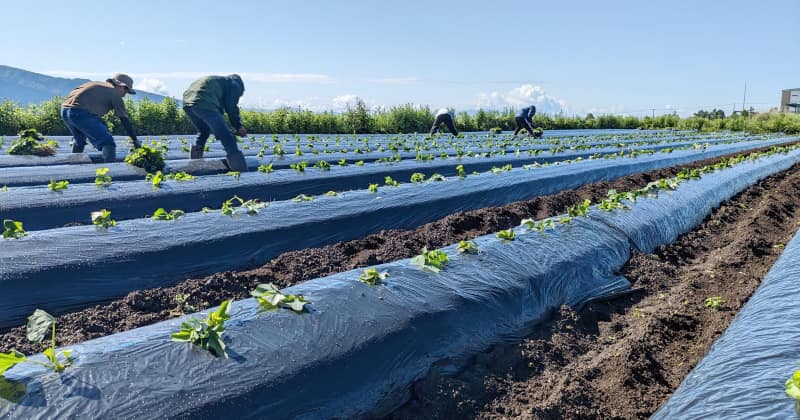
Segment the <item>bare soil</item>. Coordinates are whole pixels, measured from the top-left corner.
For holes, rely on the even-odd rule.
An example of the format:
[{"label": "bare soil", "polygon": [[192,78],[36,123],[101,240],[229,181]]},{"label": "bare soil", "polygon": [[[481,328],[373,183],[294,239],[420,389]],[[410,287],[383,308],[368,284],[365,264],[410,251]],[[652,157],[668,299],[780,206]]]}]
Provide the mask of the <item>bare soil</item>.
[{"label": "bare soil", "polygon": [[[357,268],[412,257],[424,247],[435,248],[516,226],[525,218],[543,218],[565,213],[567,207],[580,203],[587,198],[595,202],[604,199],[609,188],[624,191],[640,188],[657,179],[674,176],[683,168],[693,168],[717,162],[722,158],[715,158],[680,166],[631,175],[613,181],[588,184],[582,187],[507,205],[453,214],[413,230],[398,230],[384,231],[356,240],[285,253],[257,268],[216,273],[205,277],[187,279],[174,286],[136,291],[109,303],[58,316],[58,345],[68,345],[139,327],[217,305],[223,300],[245,298],[257,284],[271,282],[281,287],[286,287],[300,282]],[[0,351],[4,352],[14,348],[26,354],[43,350],[28,342],[25,335],[25,326],[0,330]],[[768,245],[764,245],[769,252],[774,252]],[[177,298],[186,298],[182,304]]]},{"label": "bare soil", "polygon": [[[640,419],[649,417],[662,405],[725,329],[754,292],[800,224],[800,164],[789,170],[758,183],[724,204],[695,229],[652,254],[636,253],[620,272],[632,282],[635,292],[612,300],[592,302],[576,312],[573,308],[563,307],[535,332],[517,344],[495,347],[477,356],[457,375],[448,377],[432,372],[413,386],[413,399],[391,415],[390,419],[447,418],[509,419]],[[717,309],[706,307],[705,300],[710,297],[721,297],[724,303]]]}]

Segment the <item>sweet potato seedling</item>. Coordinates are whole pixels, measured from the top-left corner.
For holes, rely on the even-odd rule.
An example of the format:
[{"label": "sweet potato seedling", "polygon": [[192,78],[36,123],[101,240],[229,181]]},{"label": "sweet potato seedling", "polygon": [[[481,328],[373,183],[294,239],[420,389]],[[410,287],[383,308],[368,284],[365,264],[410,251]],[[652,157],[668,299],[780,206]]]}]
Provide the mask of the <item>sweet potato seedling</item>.
[{"label": "sweet potato seedling", "polygon": [[410,181],[413,183],[419,183],[424,181],[425,179],[425,175],[421,173],[413,173],[410,178]]},{"label": "sweet potato seedling", "polygon": [[65,180],[55,181],[51,179],[49,185],[48,183],[48,187],[51,191],[58,192],[56,191],[61,191],[68,188],[69,182],[70,181]]},{"label": "sweet potato seedling", "polygon": [[397,187],[401,184],[399,182],[395,180],[390,176],[386,176],[385,179],[385,185],[390,186]]},{"label": "sweet potato seedling", "polygon": [[232,177],[236,180],[240,180],[241,172],[237,171],[230,171],[225,174],[226,175]]},{"label": "sweet potato seedling", "polygon": [[[785,383],[785,394],[795,400],[795,408],[796,410],[800,409],[800,369],[794,372],[791,377],[789,377]],[[0,366],[0,372],[2,372],[2,366]]]},{"label": "sweet potato seedling", "polygon": [[157,220],[167,221],[176,220],[181,216],[185,215],[185,212],[179,209],[174,209],[168,212],[163,208],[159,208],[153,213],[152,219]]},{"label": "sweet potato seedling", "polygon": [[374,268],[367,268],[363,273],[359,275],[359,281],[368,285],[372,286],[383,283],[384,280],[389,276],[389,272],[378,272],[378,270]]},{"label": "sweet potato seedling", "polygon": [[147,174],[145,179],[146,181],[150,181],[153,187],[156,188],[161,188],[162,182],[163,184],[164,177],[163,173],[159,170],[154,173],[149,173]]},{"label": "sweet potato seedling", "polygon": [[302,162],[291,164],[289,165],[291,169],[295,169],[298,173],[302,173],[304,172],[306,167],[307,167],[307,162],[305,161],[300,161]]},{"label": "sweet potato seedling", "polygon": [[110,218],[111,212],[106,209],[101,209],[103,210],[92,212],[90,214],[91,220],[94,225],[101,229],[107,229],[110,227],[116,226],[116,221]]},{"label": "sweet potato seedling", "polygon": [[270,164],[266,165],[259,165],[257,171],[261,173],[266,173],[268,174],[274,172],[273,165],[271,162]]},{"label": "sweet potato seedling", "polygon": [[457,251],[461,253],[473,254],[477,254],[479,251],[477,244],[473,241],[462,240],[458,244]]},{"label": "sweet potato seedling", "polygon": [[445,179],[447,178],[442,175],[437,173],[435,173],[430,176],[429,181],[438,182],[447,180]]},{"label": "sweet potato seedling", "polygon": [[23,237],[29,235],[23,228],[22,222],[8,219],[3,220],[3,226],[4,230],[2,236],[6,239],[19,239]]},{"label": "sweet potato seedling", "polygon": [[589,199],[585,199],[582,204],[572,206],[568,207],[567,212],[570,217],[584,217],[588,214],[590,207],[591,203]]},{"label": "sweet potato seedling", "polygon": [[289,309],[297,313],[302,313],[305,309],[305,305],[311,303],[301,295],[283,295],[275,285],[271,283],[266,284],[259,284],[255,290],[251,291],[250,295],[256,298],[262,311],[270,311],[280,308],[278,307]]},{"label": "sweet potato seedling", "polygon": [[331,190],[326,193],[327,196],[336,196],[339,194],[335,191]]},{"label": "sweet potato seedling", "polygon": [[420,255],[415,256],[411,259],[411,263],[423,269],[437,273],[445,267],[449,260],[447,254],[442,251],[436,250],[427,251],[427,248],[423,248]]},{"label": "sweet potato seedling", "polygon": [[96,177],[94,182],[96,186],[105,187],[109,187],[112,183],[112,177],[108,175],[109,171],[109,168],[99,168],[95,170]]},{"label": "sweet potato seedling", "polygon": [[370,183],[368,187],[368,191],[372,193],[377,193],[378,191],[378,184],[376,184]]},{"label": "sweet potato seedling", "polygon": [[512,229],[508,229],[506,230],[500,230],[500,231],[496,233],[496,237],[503,240],[509,241],[513,241],[516,237],[515,231]]},{"label": "sweet potato seedling", "polygon": [[457,176],[458,174],[459,178],[465,178],[466,176],[466,172],[465,172],[463,164],[460,164],[456,166]]},{"label": "sweet potato seedling", "polygon": [[329,171],[330,169],[330,165],[327,161],[323,160],[320,160],[314,164],[314,167],[324,171]]},{"label": "sweet potato seedling", "polygon": [[215,311],[208,314],[206,319],[202,320],[193,317],[181,324],[181,330],[171,335],[172,341],[177,342],[191,343],[207,350],[215,356],[220,357],[228,358],[225,345],[222,339],[222,335],[225,331],[224,322],[230,319],[230,301],[226,300],[221,303],[219,308]]},{"label": "sweet potato seedling", "polygon": [[56,351],[56,319],[43,310],[37,309],[28,319],[26,334],[29,341],[42,345],[49,332],[51,335],[50,345],[45,347],[43,353],[49,362],[41,362],[30,360],[23,354],[13,349],[7,353],[0,353],[0,378],[9,369],[19,363],[26,362],[37,364],[58,373],[63,372],[66,368],[72,364],[71,356],[71,350],[65,350],[61,352]]},{"label": "sweet potato seedling", "polygon": [[297,202],[306,202],[313,201],[313,197],[304,194],[300,194],[292,199],[292,201]]},{"label": "sweet potato seedling", "polygon": [[166,146],[162,145],[162,147],[154,143],[152,146],[143,145],[139,148],[135,150],[125,157],[124,162],[142,168],[148,173],[152,173],[163,170],[165,165],[164,157]]}]

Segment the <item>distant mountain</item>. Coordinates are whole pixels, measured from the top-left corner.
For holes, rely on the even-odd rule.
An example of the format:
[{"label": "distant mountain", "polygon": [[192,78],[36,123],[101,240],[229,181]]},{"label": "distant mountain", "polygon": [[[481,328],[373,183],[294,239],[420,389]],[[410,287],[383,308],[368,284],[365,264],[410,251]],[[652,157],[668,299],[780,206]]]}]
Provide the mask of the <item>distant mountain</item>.
[{"label": "distant mountain", "polygon": [[[74,88],[89,81],[88,79],[67,78],[55,77],[3,65],[0,65],[0,101],[9,100],[25,105],[36,104],[56,96],[65,96]],[[137,94],[130,97],[139,100],[146,97],[152,101],[160,102],[165,96],[137,90]]]}]

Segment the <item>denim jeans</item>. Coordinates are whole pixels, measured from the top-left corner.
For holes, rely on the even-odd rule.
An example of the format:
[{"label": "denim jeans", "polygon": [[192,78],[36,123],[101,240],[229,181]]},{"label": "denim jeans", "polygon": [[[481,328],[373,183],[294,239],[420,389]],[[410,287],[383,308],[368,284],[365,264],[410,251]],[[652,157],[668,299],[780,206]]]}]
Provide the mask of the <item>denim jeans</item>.
[{"label": "denim jeans", "polygon": [[227,154],[238,152],[237,142],[236,138],[228,126],[222,113],[215,111],[194,108],[190,106],[183,107],[185,113],[193,124],[199,131],[198,135],[195,142],[195,146],[203,148],[212,131],[215,136],[221,143]]},{"label": "denim jeans", "polygon": [[116,146],[114,139],[107,127],[100,117],[88,111],[77,108],[62,108],[60,113],[62,119],[72,135],[76,145],[85,146],[87,138],[97,150],[102,150],[103,146],[109,144]]}]

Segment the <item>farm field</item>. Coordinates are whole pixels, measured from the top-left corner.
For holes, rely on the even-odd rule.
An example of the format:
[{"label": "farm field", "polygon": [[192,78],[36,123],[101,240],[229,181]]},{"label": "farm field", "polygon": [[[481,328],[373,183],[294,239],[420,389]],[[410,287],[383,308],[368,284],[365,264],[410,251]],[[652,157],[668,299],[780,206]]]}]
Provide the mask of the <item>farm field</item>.
[{"label": "farm field", "polygon": [[[609,416],[616,418],[649,417],[664,403],[756,289],[800,224],[799,138],[785,135],[622,130],[549,132],[541,139],[486,133],[451,135],[254,135],[239,142],[248,157],[248,173],[228,172],[217,142],[211,142],[204,161],[186,160],[190,136],[156,136],[144,141],[165,157],[165,167],[149,172],[126,163],[100,164],[92,153],[77,159],[61,137],[54,157],[0,157],[0,218],[5,219],[0,271],[0,351],[33,355],[45,349],[30,342],[25,318],[39,308],[55,316],[55,339],[61,349],[71,349],[64,375],[72,380],[60,383],[47,368],[22,361],[7,371],[0,390],[0,416],[46,416],[61,410],[98,410],[100,416],[127,415],[209,417],[232,410],[256,417],[386,416],[396,418]],[[225,324],[224,333],[201,342],[188,332]],[[367,373],[338,383],[336,379],[360,362]],[[179,386],[170,380],[183,368],[196,374]],[[226,385],[211,389],[202,385],[215,375]],[[315,384],[296,394],[293,386],[311,381]],[[717,277],[737,284],[733,289],[717,282]],[[710,297],[719,297],[716,309],[707,307]]]}]

